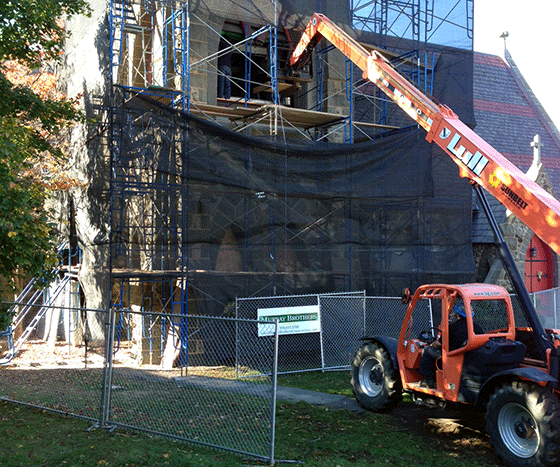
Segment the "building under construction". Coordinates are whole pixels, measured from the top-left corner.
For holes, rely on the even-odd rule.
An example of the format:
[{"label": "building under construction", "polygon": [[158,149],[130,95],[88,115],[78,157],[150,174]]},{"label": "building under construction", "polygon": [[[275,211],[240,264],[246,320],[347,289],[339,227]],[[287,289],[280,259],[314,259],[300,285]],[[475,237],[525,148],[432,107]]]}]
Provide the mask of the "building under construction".
[{"label": "building under construction", "polygon": [[[425,93],[450,106],[471,128],[484,121],[481,135],[504,152],[489,122],[496,107],[489,105],[480,68],[493,66],[489,58],[472,53],[474,0],[400,0],[234,1],[114,0],[92,2],[93,16],[72,20],[63,74],[69,96],[80,92],[91,123],[74,132],[72,144],[76,176],[87,184],[68,195],[68,218],[82,255],[79,277],[82,300],[90,307],[115,306],[137,310],[229,315],[234,297],[365,290],[372,295],[398,295],[402,289],[428,282],[462,282],[485,279],[492,268],[492,246],[466,180],[460,178],[455,164],[440,150],[426,142],[424,132],[369,82],[335,47],[320,42],[304,69],[291,70],[288,59],[313,13],[323,13],[370,50],[379,50],[398,71]],[[558,137],[552,123],[544,121],[533,95],[516,105],[533,109],[532,121],[541,122],[527,140],[519,139],[520,166],[531,163],[531,139],[539,131],[549,154],[558,154]],[[503,61],[493,67],[505,72],[518,87],[509,89],[503,105],[513,96],[521,96],[519,81]],[[516,242],[527,251],[532,235],[516,232]],[[551,287],[556,262],[552,258]],[[519,120],[518,127],[534,130]],[[517,255],[523,265],[525,251]],[[513,115],[508,107],[501,115]]]}]

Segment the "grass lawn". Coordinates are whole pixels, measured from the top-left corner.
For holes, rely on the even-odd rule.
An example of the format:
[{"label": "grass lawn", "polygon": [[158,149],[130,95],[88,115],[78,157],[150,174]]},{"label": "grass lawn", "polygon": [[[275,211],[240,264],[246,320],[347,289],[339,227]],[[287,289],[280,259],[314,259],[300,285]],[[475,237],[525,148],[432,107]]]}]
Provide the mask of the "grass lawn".
[{"label": "grass lawn", "polygon": [[281,386],[286,386],[332,394],[338,394],[353,397],[352,390],[350,383],[350,371],[334,371],[326,372],[314,371],[308,372],[279,375],[277,384]]},{"label": "grass lawn", "polygon": [[[450,467],[454,466],[485,467],[497,465],[487,445],[479,444],[481,435],[468,436],[471,440],[466,445],[464,437],[422,432],[410,427],[398,417],[385,414],[357,413],[307,405],[278,402],[275,458],[301,462],[310,467],[380,466],[405,467]],[[120,429],[111,432],[101,429],[88,430],[90,424],[84,420],[56,415],[45,411],[0,401],[0,466],[28,467],[91,466],[215,466],[222,467],[265,465],[239,455]],[[351,394],[348,372],[281,375],[278,384],[335,393]]]}]

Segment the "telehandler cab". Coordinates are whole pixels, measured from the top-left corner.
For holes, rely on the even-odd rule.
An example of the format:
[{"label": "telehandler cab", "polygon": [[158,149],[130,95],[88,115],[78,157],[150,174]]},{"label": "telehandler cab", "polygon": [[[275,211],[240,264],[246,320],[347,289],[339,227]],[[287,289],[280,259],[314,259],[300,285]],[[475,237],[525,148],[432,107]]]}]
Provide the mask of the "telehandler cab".
[{"label": "telehandler cab", "polygon": [[[388,337],[378,336],[364,339],[364,345],[358,349],[352,364],[352,386],[357,401],[364,408],[375,411],[387,411],[401,400],[403,392],[411,393],[414,402],[431,407],[443,407],[447,402],[469,404],[486,409],[486,429],[494,448],[508,466],[560,466],[560,402],[556,394],[557,380],[549,374],[537,355],[531,355],[530,349],[534,348],[532,331],[528,328],[516,329],[510,296],[504,288],[494,285],[482,284],[449,285],[438,284],[420,286],[411,298],[408,291],[402,294],[408,306],[398,341]],[[423,376],[419,371],[423,349],[439,338],[441,342],[441,357],[436,360],[436,386],[432,388],[423,384]],[[455,316],[454,308],[460,303],[464,308],[468,337],[458,349],[451,350],[449,344],[449,326]],[[438,326],[422,329],[419,323],[429,323],[432,318]],[[475,320],[482,333],[475,333],[473,324]],[[557,346],[560,337],[549,331]]]}]

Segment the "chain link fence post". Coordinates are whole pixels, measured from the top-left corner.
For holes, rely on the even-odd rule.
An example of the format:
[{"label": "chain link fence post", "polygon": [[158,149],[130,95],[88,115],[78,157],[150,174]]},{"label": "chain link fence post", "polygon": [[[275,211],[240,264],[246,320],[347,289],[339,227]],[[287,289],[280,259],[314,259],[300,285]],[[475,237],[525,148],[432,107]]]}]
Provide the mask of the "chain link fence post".
[{"label": "chain link fence post", "polygon": [[558,292],[560,289],[556,288],[555,290],[554,288],[554,328],[557,329],[558,329]]},{"label": "chain link fence post", "polygon": [[279,322],[277,319],[275,322],[274,338],[273,357],[272,362],[271,381],[272,389],[271,412],[270,424],[271,428],[270,451],[270,464],[271,466],[275,465],[274,455],[275,457],[275,427],[276,415],[277,393],[278,358],[279,326]]},{"label": "chain link fence post", "polygon": [[110,307],[108,315],[108,321],[106,322],[105,337],[105,357],[102,382],[101,422],[100,426],[104,428],[109,427],[109,422],[111,407],[111,395],[113,371],[113,354],[116,314],[115,307]]},{"label": "chain link fence post", "polygon": [[323,329],[323,317],[321,303],[321,297],[319,294],[317,297],[317,301],[319,310],[320,320],[319,319],[320,324],[319,335],[320,357],[321,361],[321,368],[324,372],[325,366],[325,354],[324,350]]}]

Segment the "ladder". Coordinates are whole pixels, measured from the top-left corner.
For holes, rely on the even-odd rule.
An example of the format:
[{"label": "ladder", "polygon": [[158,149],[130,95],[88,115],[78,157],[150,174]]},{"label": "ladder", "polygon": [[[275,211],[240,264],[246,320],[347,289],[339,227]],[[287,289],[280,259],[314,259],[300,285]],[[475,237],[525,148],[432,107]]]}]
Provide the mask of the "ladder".
[{"label": "ladder", "polygon": [[133,9],[132,4],[130,0],[115,0],[111,1],[110,20],[111,35],[110,38],[111,43],[113,84],[120,82],[119,70],[124,59],[126,59],[126,38],[125,34],[128,32],[136,32],[138,25]]},{"label": "ladder", "polygon": [[[43,295],[43,291],[33,290],[33,286],[36,282],[36,278],[32,279],[17,299],[11,310],[14,310],[18,303],[22,303],[24,299],[25,304],[14,318],[11,326],[11,330],[16,329],[23,321],[30,311],[38,307],[39,309],[20,337],[10,345],[7,353],[0,360],[0,364],[5,364],[11,361],[15,356],[21,347],[38,325],[40,321],[45,315],[47,311],[55,302],[58,297],[72,279],[70,275],[65,275],[56,285],[44,303],[41,303]],[[10,341],[10,335],[7,340]]]}]

